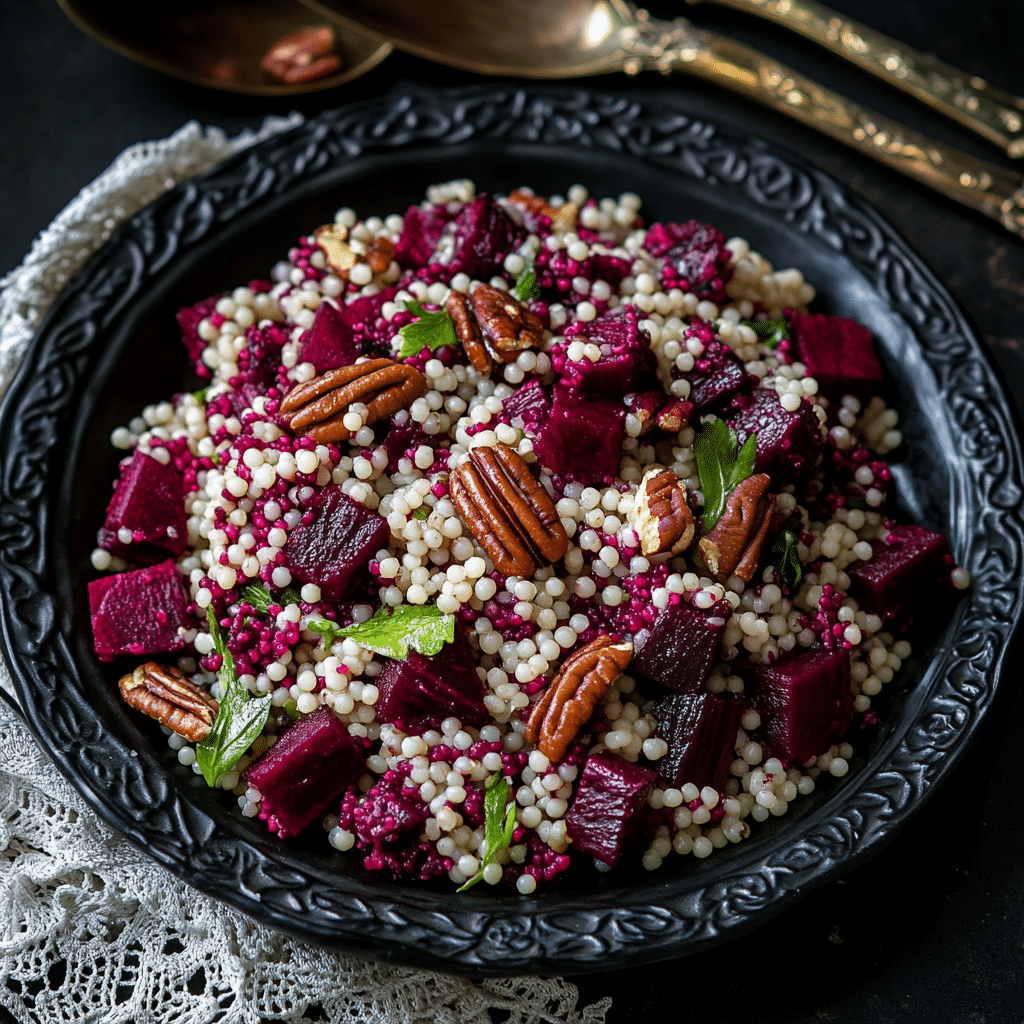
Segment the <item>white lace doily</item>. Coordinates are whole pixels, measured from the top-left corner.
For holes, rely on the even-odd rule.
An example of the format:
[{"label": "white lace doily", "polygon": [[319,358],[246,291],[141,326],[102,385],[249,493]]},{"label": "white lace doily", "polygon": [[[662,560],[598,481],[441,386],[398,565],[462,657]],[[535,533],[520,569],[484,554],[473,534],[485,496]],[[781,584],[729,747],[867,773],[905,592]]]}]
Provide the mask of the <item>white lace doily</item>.
[{"label": "white lace doily", "polygon": [[[94,1021],[106,1024],[257,1024],[264,1019],[300,1024],[314,1020],[366,1024],[489,1024],[491,1010],[504,1011],[510,1024],[545,1021],[566,1024],[601,1024],[611,1000],[578,1009],[576,986],[561,979],[520,978],[475,982],[428,972],[384,966],[324,951],[273,931],[191,889],[120,838],[93,814],[37,747],[17,715],[0,700],[0,1003],[20,1021],[39,1023]],[[268,120],[260,131],[230,139],[221,131],[190,123],[166,140],[130,147],[73,201],[38,238],[22,265],[0,281],[0,394],[7,385],[31,335],[60,289],[121,221],[171,187],[259,139],[302,120],[294,116]],[[0,662],[0,687],[13,694],[8,669]]]}]

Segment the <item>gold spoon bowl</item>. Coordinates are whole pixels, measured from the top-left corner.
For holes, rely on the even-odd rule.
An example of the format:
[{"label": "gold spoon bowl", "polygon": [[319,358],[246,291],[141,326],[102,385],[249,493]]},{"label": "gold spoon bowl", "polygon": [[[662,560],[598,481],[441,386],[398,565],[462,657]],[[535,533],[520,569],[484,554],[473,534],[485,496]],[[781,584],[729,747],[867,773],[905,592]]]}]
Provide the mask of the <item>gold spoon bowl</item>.
[{"label": "gold spoon bowl", "polygon": [[[269,96],[289,96],[332,88],[362,75],[384,59],[393,49],[388,42],[325,13],[315,14],[296,0],[155,0],[143,4],[94,0],[57,0],[63,10],[78,27],[107,47],[137,63],[194,84],[242,94]],[[340,68],[325,76],[289,84],[275,80],[261,65],[264,56],[279,40],[302,30],[327,24],[333,29]]]}]

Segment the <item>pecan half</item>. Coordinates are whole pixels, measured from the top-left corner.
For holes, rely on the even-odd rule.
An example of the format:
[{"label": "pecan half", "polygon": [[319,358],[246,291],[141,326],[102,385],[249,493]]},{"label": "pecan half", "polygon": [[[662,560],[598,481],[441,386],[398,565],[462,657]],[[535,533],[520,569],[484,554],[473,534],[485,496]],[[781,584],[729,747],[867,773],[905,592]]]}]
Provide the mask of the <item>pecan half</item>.
[{"label": "pecan half", "polygon": [[120,695],[130,706],[156,720],[174,732],[194,742],[201,742],[209,732],[218,709],[218,702],[205,691],[193,683],[175,667],[149,662],[139,666],[131,673],[122,677],[119,682]]},{"label": "pecan half", "polygon": [[685,485],[673,470],[656,468],[647,471],[638,488],[632,513],[633,525],[639,538],[642,555],[650,556],[666,553],[676,555],[688,548],[694,538],[694,523],[687,501]]},{"label": "pecan half", "polygon": [[341,68],[340,58],[335,51],[335,36],[333,28],[327,25],[302,28],[277,40],[264,55],[261,62],[262,69],[275,80],[284,84],[297,84],[328,76]]},{"label": "pecan half", "polygon": [[502,363],[513,363],[521,351],[539,348],[543,341],[543,326],[537,316],[523,303],[510,293],[487,284],[480,284],[472,292],[470,301],[479,325],[482,341],[495,361]]},{"label": "pecan half", "polygon": [[573,654],[566,660],[538,703],[532,707],[523,738],[535,744],[553,762],[561,760],[571,743],[591,716],[598,702],[628,665],[633,653],[633,644],[627,641],[618,641],[607,635],[601,635]]},{"label": "pecan half", "polygon": [[373,274],[380,274],[385,272],[390,266],[395,253],[395,243],[385,236],[377,236],[371,243],[364,253],[364,259],[368,263]]},{"label": "pecan half", "polygon": [[482,375],[490,375],[493,365],[493,361],[482,340],[481,332],[467,295],[453,290],[448,296],[445,306],[446,311],[453,320],[456,334],[472,366]]},{"label": "pecan half", "polygon": [[568,537],[550,496],[532,474],[526,462],[511,447],[499,442],[493,447],[471,448],[469,456],[451,475],[451,500],[472,534],[490,557],[497,570],[508,575],[530,577],[538,567],[553,563],[564,556],[568,548]]},{"label": "pecan half", "polygon": [[320,444],[347,439],[350,433],[343,423],[344,417],[354,403],[362,403],[368,407],[365,423],[370,424],[388,418],[400,409],[407,408],[418,398],[426,394],[428,387],[425,377],[413,367],[382,357],[331,370],[293,388],[282,401],[280,410],[292,431],[310,436]]},{"label": "pecan half", "polygon": [[509,196],[509,201],[527,214],[533,225],[537,226],[539,216],[545,216],[550,218],[553,230],[564,233],[575,227],[579,211],[575,204],[567,202],[558,207],[552,206],[542,197],[522,189],[516,189]]},{"label": "pecan half", "polygon": [[738,484],[727,500],[725,510],[717,523],[698,543],[699,554],[712,574],[723,581],[735,574],[747,583],[754,574],[766,536],[772,523],[775,506],[775,496],[766,492],[771,480],[767,474],[755,474]]}]

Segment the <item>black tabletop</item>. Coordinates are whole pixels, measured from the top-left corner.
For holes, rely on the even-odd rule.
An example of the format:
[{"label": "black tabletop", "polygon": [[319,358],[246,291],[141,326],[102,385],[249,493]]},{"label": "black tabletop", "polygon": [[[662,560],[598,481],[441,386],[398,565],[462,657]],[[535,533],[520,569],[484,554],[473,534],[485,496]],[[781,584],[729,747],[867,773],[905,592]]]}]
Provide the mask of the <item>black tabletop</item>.
[{"label": "black tabletop", "polygon": [[[1015,686],[1023,649],[1019,638],[1007,661],[1008,684],[980,736],[946,786],[904,833],[871,861],[750,935],[696,957],[578,979],[582,1005],[612,995],[611,1024],[657,1019],[755,1021],[759,1024],[882,1024],[1020,1024],[1024,1019],[1024,829],[1020,793],[1024,692]],[[458,85],[475,79],[397,53],[349,86],[284,102],[238,97],[183,84],[128,62],[78,33],[51,0],[5,0],[0,11],[6,55],[0,66],[6,144],[0,163],[0,273],[16,267],[39,231],[122,150],[135,142],[165,137],[191,119],[234,133],[259,126],[265,116],[297,110],[306,115],[383,92],[398,80]],[[692,111],[796,150],[872,201],[925,257],[978,326],[1019,410],[1024,406],[1024,243],[991,222],[764,108],[687,78],[609,77],[588,84],[623,92],[656,89]],[[1024,7],[1016,0],[933,0],[912,5],[877,0],[834,0],[833,7],[1019,95],[1024,95]],[[731,12],[677,3],[654,8],[658,14],[681,13],[760,48],[857,100],[994,162],[1009,163],[993,149],[815,48],[779,30]]]}]

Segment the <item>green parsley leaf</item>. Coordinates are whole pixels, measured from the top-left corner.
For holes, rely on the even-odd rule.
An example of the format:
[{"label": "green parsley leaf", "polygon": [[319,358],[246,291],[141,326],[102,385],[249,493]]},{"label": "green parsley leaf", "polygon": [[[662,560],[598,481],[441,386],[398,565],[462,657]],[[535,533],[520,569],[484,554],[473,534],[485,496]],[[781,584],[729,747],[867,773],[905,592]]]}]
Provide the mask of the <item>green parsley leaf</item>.
[{"label": "green parsley leaf", "polygon": [[296,701],[290,698],[286,700],[282,706],[290,720],[295,721],[302,717],[300,712],[298,710]]},{"label": "green parsley leaf", "polygon": [[788,327],[784,319],[777,320],[753,320],[743,321],[743,325],[753,330],[758,337],[769,349],[774,351],[782,341],[789,339]]},{"label": "green parsley leaf", "polygon": [[797,537],[791,530],[784,530],[774,540],[769,550],[769,557],[778,572],[782,585],[789,589],[790,593],[795,593],[803,574],[803,566],[799,559],[797,549]]},{"label": "green parsley leaf", "polygon": [[432,510],[430,506],[426,505],[420,505],[414,510],[413,514],[416,519],[422,521],[427,519],[431,513]]},{"label": "green parsley leaf", "polygon": [[410,648],[421,654],[430,656],[438,654],[446,643],[454,642],[455,616],[440,612],[436,605],[417,606],[400,605],[391,609],[382,606],[369,621],[342,627],[326,619],[308,622],[308,628],[324,636],[329,646],[339,639],[348,638],[377,653],[395,659],[402,659],[408,656]]},{"label": "green parsley leaf", "polygon": [[704,502],[703,529],[705,533],[712,529],[724,512],[727,499],[735,487],[752,474],[756,455],[756,436],[751,434],[738,452],[738,439],[734,430],[723,420],[716,420],[710,424],[706,424],[696,436],[693,446]]},{"label": "green parsley leaf", "polygon": [[262,732],[269,716],[271,704],[270,695],[260,698],[251,698],[249,692],[238,680],[233,659],[212,608],[207,607],[207,619],[215,650],[223,660],[218,674],[221,687],[221,696],[218,710],[209,733],[196,749],[196,758],[208,787],[215,786],[219,778],[232,769]]},{"label": "green parsley leaf", "polygon": [[298,604],[302,602],[301,596],[294,591],[289,589],[282,591],[280,598],[276,598],[264,587],[256,585],[250,585],[243,588],[241,592],[241,598],[258,611],[264,614],[268,612],[271,605],[276,604],[283,607],[289,604]]},{"label": "green parsley leaf", "polygon": [[209,385],[192,393],[192,396],[199,402],[205,404],[207,400],[207,396],[209,389]]},{"label": "green parsley leaf", "polygon": [[445,345],[453,346],[457,344],[454,322],[445,310],[427,311],[421,303],[411,300],[406,300],[405,304],[408,311],[419,318],[400,329],[399,333],[403,340],[398,356],[403,359],[419,354],[425,346],[434,351]]},{"label": "green parsley leaf", "polygon": [[516,298],[522,302],[527,302],[540,296],[540,290],[536,280],[534,258],[521,272],[514,287]]},{"label": "green parsley leaf", "polygon": [[463,892],[484,878],[484,869],[490,864],[496,862],[497,854],[510,846],[516,823],[516,805],[508,802],[510,787],[509,780],[497,774],[490,777],[487,783],[484,800],[485,821],[484,825],[485,831],[484,841],[479,871],[456,891]]}]

